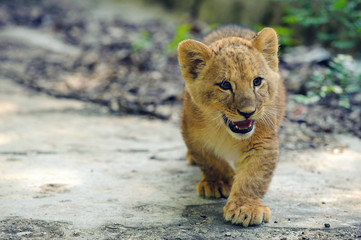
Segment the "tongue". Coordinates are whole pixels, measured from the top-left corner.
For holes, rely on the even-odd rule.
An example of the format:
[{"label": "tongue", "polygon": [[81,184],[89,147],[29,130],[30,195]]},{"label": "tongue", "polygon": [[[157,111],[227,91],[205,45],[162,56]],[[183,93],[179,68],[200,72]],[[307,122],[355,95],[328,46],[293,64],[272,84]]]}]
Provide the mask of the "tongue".
[{"label": "tongue", "polygon": [[237,128],[246,129],[250,127],[252,123],[252,120],[243,120],[245,121],[232,122]]}]

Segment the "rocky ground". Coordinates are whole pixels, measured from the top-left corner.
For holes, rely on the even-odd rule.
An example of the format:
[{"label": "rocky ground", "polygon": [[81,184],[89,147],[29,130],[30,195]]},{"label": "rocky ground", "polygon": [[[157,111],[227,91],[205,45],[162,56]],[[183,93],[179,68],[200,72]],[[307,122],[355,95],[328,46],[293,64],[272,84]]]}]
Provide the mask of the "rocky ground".
[{"label": "rocky ground", "polygon": [[[358,173],[361,161],[360,140],[349,135],[360,136],[360,104],[355,95],[353,108],[346,109],[329,105],[306,106],[295,102],[289,97],[286,119],[280,133],[282,155],[279,166],[265,201],[273,211],[272,221],[257,228],[244,229],[223,222],[222,211],[225,200],[204,200],[196,196],[195,187],[201,176],[198,168],[187,165],[184,156],[185,148],[179,133],[179,117],[183,86],[175,55],[166,51],[166,45],[173,37],[174,25],[153,19],[154,15],[144,13],[146,19],[133,19],[130,13],[138,10],[124,5],[96,6],[82,2],[45,0],[39,1],[26,0],[0,1],[0,180],[0,239],[70,239],[269,239],[361,239],[360,177]],[[330,59],[329,53],[317,50],[310,58],[289,55],[282,59],[282,71],[292,92],[299,92],[310,65],[321,66]],[[194,34],[199,37],[206,28],[194,27]],[[293,69],[298,69],[301,75],[297,75]]]}]

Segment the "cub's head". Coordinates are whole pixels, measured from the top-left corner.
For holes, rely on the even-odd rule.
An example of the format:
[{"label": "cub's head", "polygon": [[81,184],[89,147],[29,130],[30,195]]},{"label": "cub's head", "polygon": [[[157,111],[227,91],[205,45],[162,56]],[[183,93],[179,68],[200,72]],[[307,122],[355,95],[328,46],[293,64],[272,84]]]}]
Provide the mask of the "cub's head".
[{"label": "cub's head", "polygon": [[275,116],[274,101],[280,79],[278,71],[278,40],[276,32],[270,28],[265,28],[256,35],[252,40],[248,40],[236,37],[230,37],[219,40],[212,43],[208,46],[200,42],[193,40],[186,40],[181,42],[178,47],[178,57],[183,77],[186,83],[186,90],[190,95],[192,100],[209,120],[214,121],[214,127],[219,128],[219,124],[223,125],[232,136],[238,139],[244,139],[250,137],[253,133],[258,121],[259,122],[272,127]]}]

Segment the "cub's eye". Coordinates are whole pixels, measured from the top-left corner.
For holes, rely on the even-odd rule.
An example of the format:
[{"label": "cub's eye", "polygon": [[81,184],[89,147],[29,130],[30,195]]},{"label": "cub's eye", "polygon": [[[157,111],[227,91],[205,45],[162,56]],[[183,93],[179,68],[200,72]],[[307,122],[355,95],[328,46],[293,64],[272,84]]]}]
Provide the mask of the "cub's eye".
[{"label": "cub's eye", "polygon": [[254,79],[253,82],[253,86],[256,87],[261,85],[263,78],[262,77],[258,77]]},{"label": "cub's eye", "polygon": [[221,89],[226,90],[231,90],[232,88],[232,84],[231,86],[230,82],[226,81],[221,82],[220,84],[218,84]]}]

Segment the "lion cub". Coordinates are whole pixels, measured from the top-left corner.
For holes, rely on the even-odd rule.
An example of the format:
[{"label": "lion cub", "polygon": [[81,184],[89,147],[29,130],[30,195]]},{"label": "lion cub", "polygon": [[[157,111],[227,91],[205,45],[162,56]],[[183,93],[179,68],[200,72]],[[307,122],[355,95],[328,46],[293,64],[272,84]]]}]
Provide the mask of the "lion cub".
[{"label": "lion cub", "polygon": [[265,28],[257,33],[241,27],[232,25],[219,28],[205,37],[203,43],[193,40],[183,40],[178,47],[178,58],[185,84],[185,92],[181,125],[183,137],[188,149],[187,156],[190,163],[197,164],[203,172],[202,180],[197,184],[198,195],[209,198],[229,197],[224,209],[224,216],[227,221],[245,226],[256,225],[269,221],[271,214],[270,209],[262,203],[262,199],[270,183],[279,155],[278,129],[283,119],[285,108],[285,89],[278,68],[278,38],[276,32],[271,28]]}]

